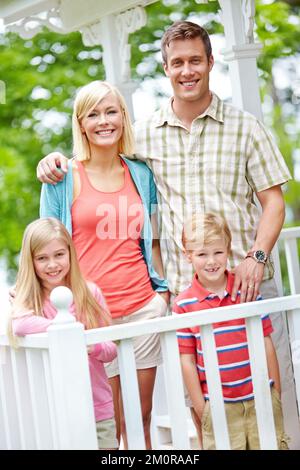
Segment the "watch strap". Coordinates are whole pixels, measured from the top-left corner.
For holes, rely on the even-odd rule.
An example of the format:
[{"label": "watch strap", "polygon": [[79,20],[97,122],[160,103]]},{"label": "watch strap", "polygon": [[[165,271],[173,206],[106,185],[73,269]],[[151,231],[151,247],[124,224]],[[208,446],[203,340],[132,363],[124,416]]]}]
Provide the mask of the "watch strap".
[{"label": "watch strap", "polygon": [[[268,260],[268,255],[262,250],[250,250],[245,257],[245,259],[250,257],[255,260],[255,261],[259,263],[266,264],[267,258]],[[259,259],[255,254],[259,252],[260,252],[264,254],[264,259]]]}]

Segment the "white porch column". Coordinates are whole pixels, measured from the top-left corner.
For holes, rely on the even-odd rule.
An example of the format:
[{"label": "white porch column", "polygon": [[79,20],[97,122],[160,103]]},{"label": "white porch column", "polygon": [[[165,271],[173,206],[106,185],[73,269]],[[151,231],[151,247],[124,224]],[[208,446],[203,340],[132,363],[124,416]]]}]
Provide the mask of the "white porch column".
[{"label": "white porch column", "polygon": [[81,28],[83,43],[87,46],[97,45],[101,44],[103,48],[103,58],[107,81],[117,86],[127,102],[132,119],[134,118],[132,99],[132,95],[139,85],[131,80],[130,65],[131,51],[128,42],[128,35],[139,29],[146,24],[146,13],[143,7],[137,7],[117,15],[112,14],[104,17],[97,23]]},{"label": "white porch column", "polygon": [[226,42],[226,50],[223,52],[225,60],[229,63],[229,70],[232,84],[233,104],[238,107],[248,111],[262,120],[262,116],[256,60],[260,52],[262,45],[258,43],[254,43],[253,36],[253,32],[255,9],[255,0],[218,0],[222,10],[222,21],[224,25]]},{"label": "white porch column", "polygon": [[[256,60],[259,54],[262,44],[254,43],[253,32],[255,16],[255,0],[218,0],[222,10],[221,14],[224,26],[226,42],[226,48],[223,54],[229,65],[229,70],[232,86],[232,100],[234,105],[255,115],[259,120],[263,121],[263,117],[260,98],[258,77]],[[276,321],[277,328],[283,328],[283,331],[278,332],[276,348],[281,367],[282,399],[286,431],[292,439],[291,448],[299,448],[298,431],[299,427],[291,359],[286,328],[286,317],[282,313],[282,320],[278,317]],[[283,291],[278,249],[276,244],[272,252],[275,266],[275,279],[280,295]]]},{"label": "white porch column", "polygon": [[[229,65],[229,70],[232,86],[232,103],[239,108],[247,111],[256,116],[259,120],[263,121],[263,117],[261,105],[257,67],[256,61],[262,47],[261,43],[254,43],[253,32],[255,16],[255,0],[218,0],[222,10],[221,14],[225,32],[226,48],[223,53],[225,59]],[[275,267],[275,279],[280,295],[283,295],[283,290],[279,258],[277,246],[272,251]]]}]

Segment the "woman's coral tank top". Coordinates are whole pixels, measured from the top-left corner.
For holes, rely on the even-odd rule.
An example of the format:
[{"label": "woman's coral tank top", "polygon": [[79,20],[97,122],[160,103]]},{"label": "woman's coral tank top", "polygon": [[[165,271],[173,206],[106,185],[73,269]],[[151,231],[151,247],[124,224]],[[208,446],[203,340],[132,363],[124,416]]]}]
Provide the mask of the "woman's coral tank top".
[{"label": "woman's coral tank top", "polygon": [[128,315],[138,310],[148,303],[155,295],[150,280],[146,263],[142,254],[140,243],[141,233],[144,221],[144,211],[141,199],[132,180],[129,170],[125,162],[121,160],[125,172],[124,185],[120,190],[113,192],[102,192],[92,186],[81,162],[77,162],[81,185],[80,193],[73,203],[72,208],[72,222],[73,238],[81,270],[85,279],[96,283],[102,290],[113,318]]}]

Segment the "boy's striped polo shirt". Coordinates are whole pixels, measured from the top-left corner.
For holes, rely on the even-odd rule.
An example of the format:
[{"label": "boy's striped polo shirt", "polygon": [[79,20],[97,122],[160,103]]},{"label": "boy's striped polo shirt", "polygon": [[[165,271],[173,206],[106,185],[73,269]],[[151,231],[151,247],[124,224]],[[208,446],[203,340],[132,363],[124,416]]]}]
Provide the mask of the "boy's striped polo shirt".
[{"label": "boy's striped polo shirt", "polygon": [[[236,320],[226,321],[213,324],[213,330],[215,338],[224,402],[233,402],[252,399],[254,397],[245,324],[245,319],[238,319]],[[239,303],[239,294],[236,301],[232,303],[231,296],[234,280],[234,274],[228,273],[227,284],[223,300],[216,295],[209,292],[201,286],[196,274],[191,285],[176,298],[173,305],[173,314],[179,314],[190,313],[196,311],[231,305]],[[203,394],[205,399],[209,399],[201,341],[201,332],[199,326],[182,329],[177,331],[177,335],[179,346],[180,354],[195,354],[199,378]],[[271,321],[268,315],[262,316],[263,332],[264,336],[270,335],[273,330]]]}]

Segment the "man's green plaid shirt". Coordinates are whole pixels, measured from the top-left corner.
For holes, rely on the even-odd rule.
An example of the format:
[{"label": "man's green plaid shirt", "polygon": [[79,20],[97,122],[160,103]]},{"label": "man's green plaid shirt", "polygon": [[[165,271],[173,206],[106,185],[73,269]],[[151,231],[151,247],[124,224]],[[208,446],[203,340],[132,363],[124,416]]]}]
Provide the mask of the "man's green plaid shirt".
[{"label": "man's green plaid shirt", "polygon": [[[190,131],[186,129],[173,112],[171,100],[147,120],[137,122],[135,128],[137,157],[145,161],[153,172],[158,191],[159,216],[162,258],[170,290],[173,294],[179,294],[192,280],[192,266],[187,262],[182,250],[182,230],[184,221],[194,212],[200,211],[220,213],[227,221],[232,233],[232,248],[233,254],[230,260],[231,268],[239,264],[253,245],[260,217],[260,210],[254,202],[254,194],[276,185],[283,184],[292,177],[272,137],[261,122],[252,115],[227,104],[212,93],[212,101],[207,110],[193,121]],[[266,264],[264,279],[270,279],[273,275],[272,261]]]}]

